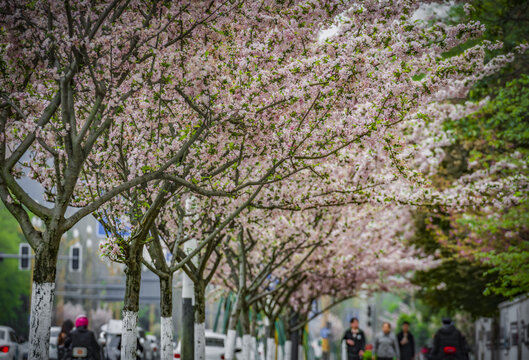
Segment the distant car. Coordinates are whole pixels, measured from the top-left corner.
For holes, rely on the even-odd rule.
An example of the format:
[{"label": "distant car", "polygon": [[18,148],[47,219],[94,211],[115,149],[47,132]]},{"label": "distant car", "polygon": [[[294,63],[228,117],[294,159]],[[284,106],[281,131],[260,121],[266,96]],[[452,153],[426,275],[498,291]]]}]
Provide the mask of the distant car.
[{"label": "distant car", "polygon": [[[226,335],[208,330],[206,330],[205,335],[205,360],[219,360],[224,359],[225,349],[225,345]],[[179,342],[177,346],[174,347],[174,359],[181,359],[181,342]],[[236,349],[236,353],[240,352],[241,349],[240,344],[240,339],[237,339]],[[238,359],[236,354],[234,359]]]},{"label": "distant car", "polygon": [[57,360],[58,358],[58,337],[61,331],[61,327],[55,326],[50,328],[50,334],[49,355],[49,359],[52,360]]},{"label": "distant car", "polygon": [[[28,360],[29,356],[29,343],[26,341],[19,343],[19,351],[20,353],[19,358],[22,360]],[[20,337],[19,338],[20,340]]]},{"label": "distant car", "polygon": [[[119,360],[120,358],[122,327],[122,320],[110,320],[109,322],[101,327],[101,331],[98,342],[103,348],[104,356],[106,360]],[[144,330],[138,327],[137,331],[138,335],[138,359],[145,360],[153,360],[152,350],[147,339],[146,339]]]},{"label": "distant car", "polygon": [[155,335],[147,335],[146,338],[148,342],[150,345],[152,351],[153,357],[154,360],[158,360],[160,357],[160,348],[159,344],[158,339]]},{"label": "distant car", "polygon": [[19,349],[18,339],[15,332],[12,328],[4,326],[0,326],[0,360],[19,360],[21,357],[21,353]]}]

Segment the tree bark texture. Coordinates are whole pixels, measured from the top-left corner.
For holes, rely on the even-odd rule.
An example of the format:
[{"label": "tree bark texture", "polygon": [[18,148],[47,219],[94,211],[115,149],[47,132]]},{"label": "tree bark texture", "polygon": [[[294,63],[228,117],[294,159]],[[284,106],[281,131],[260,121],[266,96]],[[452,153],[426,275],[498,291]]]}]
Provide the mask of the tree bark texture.
[{"label": "tree bark texture", "polygon": [[137,245],[135,246],[131,246],[127,266],[125,271],[126,275],[126,281],[123,312],[123,323],[121,345],[121,359],[136,359],[137,343],[137,320],[139,308],[139,299],[141,280],[141,258],[143,247],[142,245]]},{"label": "tree bark texture", "polygon": [[55,287],[56,266],[61,234],[60,234],[49,229],[44,232],[43,240],[35,251],[35,262],[33,270],[33,280],[31,300],[30,330],[29,339],[29,360],[48,359],[50,331]]},{"label": "tree bark texture", "polygon": [[172,344],[173,336],[172,311],[172,275],[167,278],[160,278],[160,285],[161,299],[160,297],[161,325],[160,349],[161,360],[169,360],[174,357]]}]

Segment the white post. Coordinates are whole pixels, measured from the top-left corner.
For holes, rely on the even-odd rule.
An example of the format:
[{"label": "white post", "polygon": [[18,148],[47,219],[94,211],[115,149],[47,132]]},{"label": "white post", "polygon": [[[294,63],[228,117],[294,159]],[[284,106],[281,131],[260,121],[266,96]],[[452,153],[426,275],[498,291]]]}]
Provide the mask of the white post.
[{"label": "white post", "polygon": [[194,326],[195,334],[195,360],[205,360],[205,323],[195,323],[195,328]]},{"label": "white post", "polygon": [[227,334],[225,346],[225,359],[228,360],[233,360],[235,351],[236,337],[236,330],[232,329],[229,329]]},{"label": "white post", "polygon": [[[181,358],[192,360],[195,356],[196,352],[195,339],[194,332],[195,334],[194,307],[194,284],[190,278],[183,271],[182,292],[182,335]],[[191,239],[184,244],[184,252],[188,254],[194,251],[197,245],[195,239]],[[192,200],[188,200],[186,203],[186,211],[189,212],[192,206]]]},{"label": "white post", "polygon": [[133,311],[123,311],[122,331],[121,348],[121,359],[135,359],[137,356],[136,352],[137,338],[137,323],[138,313]]},{"label": "white post", "polygon": [[31,307],[29,345],[29,360],[48,359],[50,331],[51,324],[52,308],[55,287],[55,283],[32,283]]},{"label": "white post", "polygon": [[160,352],[161,360],[168,360],[173,359],[174,354],[173,353],[173,348],[172,344],[173,336],[173,328],[172,317],[161,317],[161,325],[160,348],[161,346]]}]

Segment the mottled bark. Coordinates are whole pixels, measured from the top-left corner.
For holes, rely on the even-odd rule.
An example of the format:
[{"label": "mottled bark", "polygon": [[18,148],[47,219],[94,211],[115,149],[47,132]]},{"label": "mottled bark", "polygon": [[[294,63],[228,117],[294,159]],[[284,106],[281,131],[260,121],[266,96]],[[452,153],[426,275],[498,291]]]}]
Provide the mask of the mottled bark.
[{"label": "mottled bark", "polygon": [[33,280],[31,300],[31,305],[29,347],[29,360],[48,359],[50,330],[55,287],[56,266],[61,234],[51,229],[43,233],[43,241],[39,243],[35,251],[35,261],[33,269]]},{"label": "mottled bark", "polygon": [[172,285],[173,277],[169,274],[167,278],[160,277],[160,307],[161,317],[172,317],[172,307],[173,303],[172,290]]},{"label": "mottled bark", "polygon": [[195,307],[194,305],[195,319],[195,327],[194,325],[195,333],[195,360],[205,360],[205,308],[206,304],[205,293],[205,283],[203,280],[199,280],[194,283]]},{"label": "mottled bark", "polygon": [[31,305],[30,334],[29,343],[30,341],[29,359],[33,360],[48,359],[49,343],[51,320],[55,283],[35,283],[34,281],[32,288]]},{"label": "mottled bark", "polygon": [[[121,359],[135,359],[137,350],[136,331],[137,314],[139,310],[139,299],[141,280],[141,259],[143,247],[142,245],[133,244],[129,249],[129,255],[125,271],[126,277],[126,281],[123,312],[123,321],[124,319],[123,329],[121,351]],[[125,328],[125,318],[128,322],[128,326]]]},{"label": "mottled bark", "polygon": [[172,311],[172,275],[167,278],[160,277],[160,295],[161,329],[160,348],[161,360],[168,360],[173,358],[173,348],[172,344],[173,336]]}]

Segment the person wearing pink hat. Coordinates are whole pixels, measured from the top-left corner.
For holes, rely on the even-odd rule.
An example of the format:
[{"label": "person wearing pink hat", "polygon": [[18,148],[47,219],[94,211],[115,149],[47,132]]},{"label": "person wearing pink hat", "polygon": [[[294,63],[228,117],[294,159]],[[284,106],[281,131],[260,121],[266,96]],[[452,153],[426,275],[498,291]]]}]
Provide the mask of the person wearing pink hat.
[{"label": "person wearing pink hat", "polygon": [[96,340],[94,333],[88,329],[88,319],[86,315],[79,315],[75,321],[75,329],[71,334],[70,339],[69,337],[70,343],[67,345],[68,349],[67,359],[101,360],[101,354],[100,347]]}]

